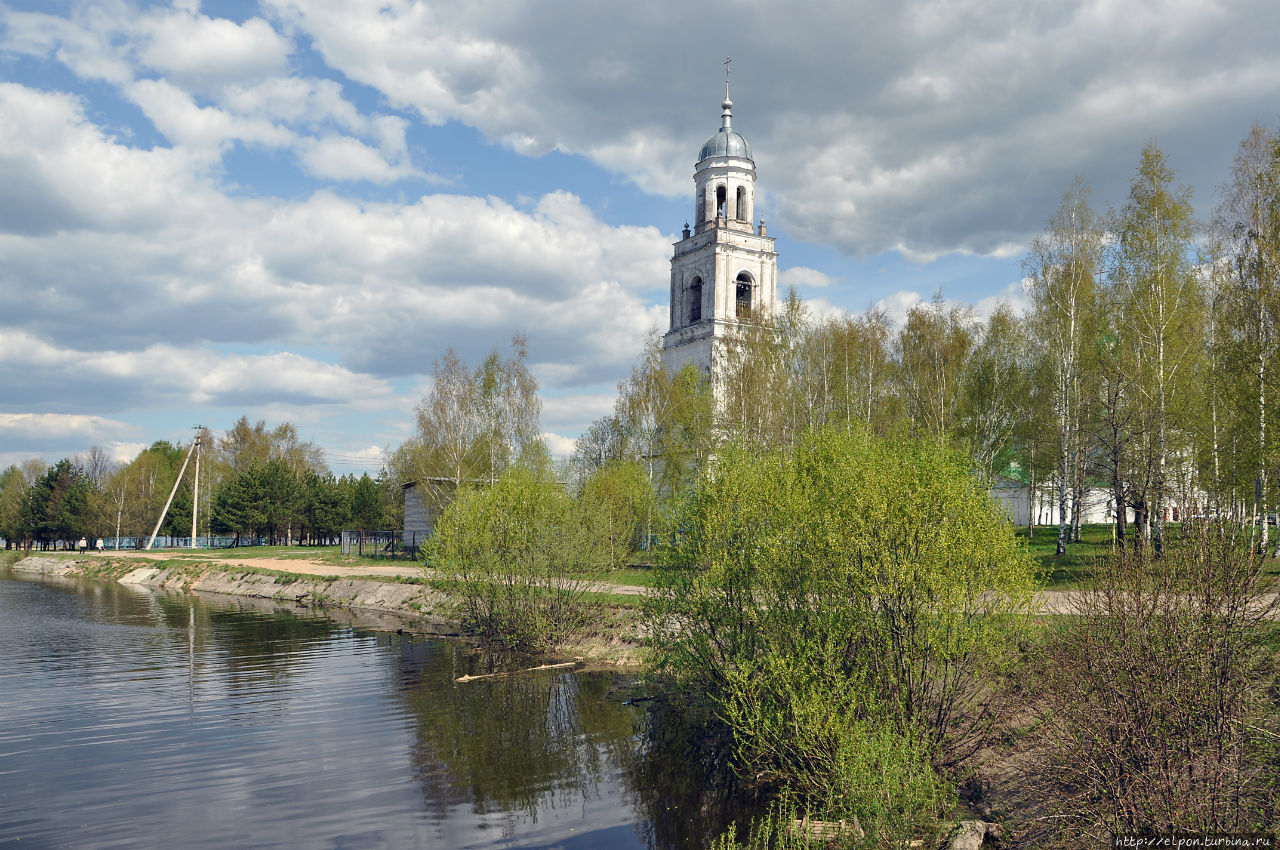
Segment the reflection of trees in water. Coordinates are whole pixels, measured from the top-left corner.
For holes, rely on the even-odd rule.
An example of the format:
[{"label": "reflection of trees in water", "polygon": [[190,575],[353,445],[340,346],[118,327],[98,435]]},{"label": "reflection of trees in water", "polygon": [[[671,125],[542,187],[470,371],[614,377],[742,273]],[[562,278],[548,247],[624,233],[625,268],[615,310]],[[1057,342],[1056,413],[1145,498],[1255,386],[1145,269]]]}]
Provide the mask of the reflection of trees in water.
[{"label": "reflection of trees in water", "polygon": [[505,837],[513,834],[522,815],[536,822],[541,810],[582,805],[611,775],[620,775],[623,794],[641,822],[636,828],[648,846],[657,850],[706,847],[747,804],[726,760],[727,741],[709,741],[701,727],[660,703],[624,704],[617,674],[532,672],[462,683],[453,681],[462,674],[531,666],[539,661],[478,658],[463,645],[440,641],[404,642],[400,645],[400,695],[418,723],[414,758],[427,807],[438,824],[448,818],[450,809],[466,804],[475,815],[499,816]]},{"label": "reflection of trees in water", "polygon": [[[427,805],[439,823],[453,806],[468,805],[476,815],[508,814],[502,820],[504,831],[510,833],[522,815],[536,822],[541,809],[580,806],[595,794],[602,780],[633,756],[638,710],[606,696],[616,677],[604,673],[533,672],[461,683],[453,681],[462,674],[476,672],[476,658],[462,645],[435,641],[423,643],[405,641],[400,648],[401,697],[417,722],[418,739],[413,753]],[[531,666],[527,659],[498,659],[498,670]],[[496,666],[492,659],[481,657],[482,673]]]},{"label": "reflection of trees in water", "polygon": [[749,803],[739,786],[727,761],[728,741],[708,740],[705,726],[692,723],[678,710],[661,702],[651,702],[643,724],[643,744],[624,765],[624,776],[635,807],[643,820],[642,833],[647,845],[656,850],[680,850],[707,847]]},{"label": "reflection of trees in water", "polygon": [[[105,581],[56,579],[40,582],[61,594],[35,596],[32,601],[49,608],[49,614],[68,626],[56,635],[38,637],[46,646],[39,652],[50,666],[67,664],[84,670],[88,680],[115,669],[122,658],[127,657],[128,668],[140,679],[150,681],[180,658],[189,659],[194,699],[197,680],[212,684],[198,689],[206,698],[221,699],[236,692],[252,692],[257,711],[275,703],[284,704],[287,689],[276,687],[306,662],[311,650],[330,641],[342,628],[331,621],[240,609],[234,602],[213,603],[191,596],[143,590]],[[208,673],[214,673],[226,689],[208,681]]]}]

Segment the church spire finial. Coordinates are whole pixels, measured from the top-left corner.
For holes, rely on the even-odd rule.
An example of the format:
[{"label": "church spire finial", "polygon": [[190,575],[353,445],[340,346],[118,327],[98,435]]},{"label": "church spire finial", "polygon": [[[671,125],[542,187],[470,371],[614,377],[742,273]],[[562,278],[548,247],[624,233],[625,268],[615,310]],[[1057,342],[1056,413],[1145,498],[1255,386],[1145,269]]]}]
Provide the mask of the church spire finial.
[{"label": "church spire finial", "polygon": [[730,81],[730,69],[731,57],[727,57],[724,62],[726,74],[725,82],[726,88],[725,97],[722,106],[722,131],[727,131],[731,129],[731,112],[732,102],[729,95]]}]

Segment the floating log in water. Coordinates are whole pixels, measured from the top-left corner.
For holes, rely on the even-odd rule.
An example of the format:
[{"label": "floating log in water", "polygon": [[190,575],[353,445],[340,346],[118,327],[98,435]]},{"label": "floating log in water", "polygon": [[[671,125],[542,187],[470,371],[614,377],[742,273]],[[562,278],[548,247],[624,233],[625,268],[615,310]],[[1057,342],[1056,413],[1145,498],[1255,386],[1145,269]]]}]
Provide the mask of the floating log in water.
[{"label": "floating log in water", "polygon": [[476,675],[464,675],[455,679],[455,682],[465,682],[482,679],[499,677],[534,671],[572,667],[579,662],[573,661],[559,663],[542,665],[530,668],[512,671],[507,671]]}]

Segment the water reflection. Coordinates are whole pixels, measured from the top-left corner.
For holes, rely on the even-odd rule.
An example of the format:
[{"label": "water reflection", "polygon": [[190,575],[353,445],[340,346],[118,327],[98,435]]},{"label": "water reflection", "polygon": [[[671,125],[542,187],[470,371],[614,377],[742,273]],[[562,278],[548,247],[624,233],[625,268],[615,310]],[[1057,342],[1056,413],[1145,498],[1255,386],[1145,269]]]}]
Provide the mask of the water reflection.
[{"label": "water reflection", "polygon": [[[430,643],[423,654],[418,644],[401,650],[400,666],[403,682],[398,694],[418,723],[413,758],[428,806],[441,818],[449,808],[465,802],[477,816],[502,812],[519,813],[536,820],[541,809],[585,805],[600,797],[602,781],[608,787],[620,773],[621,753],[629,753],[638,746],[635,734],[639,711],[607,696],[614,677],[590,673],[538,672],[459,683],[454,681],[459,675],[489,666],[485,657],[463,653],[456,644]],[[508,667],[528,663],[528,659],[502,659]]]},{"label": "water reflection", "polygon": [[458,683],[456,677],[539,662],[486,656],[465,644],[366,631],[321,619],[252,610],[254,606],[137,590],[110,583],[17,581],[0,578],[0,821],[0,840],[91,846],[181,845],[619,848],[703,846],[706,825],[720,820],[706,777],[665,756],[668,747],[641,707],[623,704],[625,682],[605,673],[543,671]]}]

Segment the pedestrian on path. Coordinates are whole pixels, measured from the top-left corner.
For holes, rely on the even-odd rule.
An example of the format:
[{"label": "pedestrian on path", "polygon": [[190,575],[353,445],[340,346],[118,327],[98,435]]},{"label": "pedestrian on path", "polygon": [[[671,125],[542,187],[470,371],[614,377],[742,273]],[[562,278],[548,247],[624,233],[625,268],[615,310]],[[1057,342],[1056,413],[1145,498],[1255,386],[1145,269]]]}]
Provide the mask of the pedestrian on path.
[{"label": "pedestrian on path", "polygon": [[104,550],[104,538],[98,537],[96,541],[96,550],[100,555]]},{"label": "pedestrian on path", "polygon": [[78,542],[79,554],[85,554],[87,547],[87,542],[86,538],[82,536]]}]

